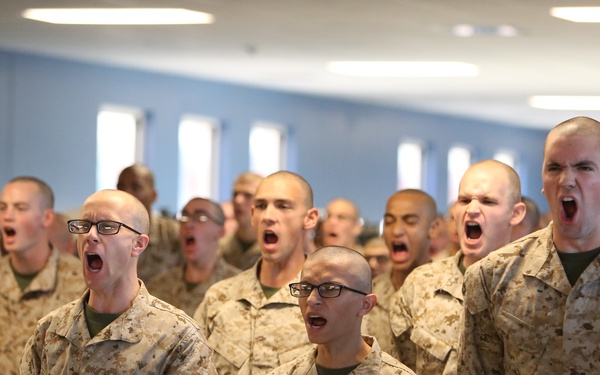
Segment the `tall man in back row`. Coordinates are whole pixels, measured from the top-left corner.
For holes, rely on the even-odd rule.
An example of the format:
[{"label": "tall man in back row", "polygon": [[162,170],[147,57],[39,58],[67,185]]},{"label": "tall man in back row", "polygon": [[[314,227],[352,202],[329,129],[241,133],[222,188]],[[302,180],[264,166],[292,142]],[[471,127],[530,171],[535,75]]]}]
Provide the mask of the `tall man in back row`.
[{"label": "tall man in back row", "polygon": [[546,228],[524,237],[494,252],[468,270],[465,276],[465,330],[459,374],[600,374],[600,353],[598,347],[600,340],[600,218],[600,122],[589,118],[578,117],[563,122],[550,131],[545,142],[542,172],[543,193],[548,201],[553,221]]},{"label": "tall man in back row", "polygon": [[461,248],[454,256],[427,264],[417,268],[409,275],[401,288],[392,298],[390,320],[401,361],[411,366],[416,373],[432,375],[438,374],[451,375],[457,374],[457,355],[464,313],[462,287],[464,270],[498,248],[510,242],[512,228],[521,221],[525,213],[525,205],[521,202],[520,181],[516,172],[510,166],[495,160],[486,160],[470,166],[461,179],[455,209],[455,216]]},{"label": "tall man in back row", "polygon": [[241,374],[239,375],[264,374],[306,352],[310,347],[297,299],[291,296],[287,287],[289,283],[298,281],[305,259],[303,245],[306,233],[317,225],[318,211],[313,206],[313,196],[311,187],[302,177],[292,172],[279,171],[261,181],[257,189],[252,210],[252,221],[261,250],[262,256],[253,267],[231,278],[222,281],[210,287],[194,316],[203,328],[209,344],[215,350],[214,361],[220,375]]}]

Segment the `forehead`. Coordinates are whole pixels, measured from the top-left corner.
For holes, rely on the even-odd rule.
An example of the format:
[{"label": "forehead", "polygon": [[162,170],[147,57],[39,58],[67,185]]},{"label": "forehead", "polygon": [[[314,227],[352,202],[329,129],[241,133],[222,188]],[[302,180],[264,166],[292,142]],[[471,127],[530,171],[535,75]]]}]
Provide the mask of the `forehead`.
[{"label": "forehead", "polygon": [[207,201],[203,200],[191,200],[183,209],[184,211],[189,212],[201,211],[212,212],[212,210],[214,210],[213,204]]},{"label": "forehead", "polygon": [[245,179],[245,180],[235,182],[233,190],[239,192],[243,192],[253,194],[255,193],[260,182],[259,178],[254,180],[249,179]]},{"label": "forehead", "polygon": [[87,199],[82,206],[82,218],[87,219],[92,219],[96,220],[107,219],[119,221],[122,221],[129,217],[128,214],[129,210],[121,200],[114,196],[100,195],[96,195]]},{"label": "forehead", "polygon": [[40,197],[40,191],[38,187],[35,183],[27,181],[16,181],[7,184],[2,191],[2,195],[3,199],[9,194],[14,197],[18,197],[18,199],[23,200],[33,200]]},{"label": "forehead", "polygon": [[348,268],[346,264],[347,262],[342,259],[338,259],[335,261],[328,259],[319,258],[315,259],[308,259],[305,263],[302,273],[301,279],[308,282],[319,283],[333,281],[343,283],[349,283],[352,278],[351,273],[347,272]]},{"label": "forehead", "polygon": [[301,201],[305,199],[304,192],[299,183],[292,178],[282,177],[272,177],[263,180],[259,185],[254,199],[277,199],[297,201]]},{"label": "forehead", "polygon": [[497,194],[502,194],[507,193],[510,183],[507,173],[501,168],[495,167],[492,165],[483,165],[471,169],[466,172],[461,181],[459,188],[459,195],[474,195]]},{"label": "forehead", "polygon": [[345,200],[335,200],[331,202],[327,205],[327,210],[331,212],[338,212],[354,214],[355,212],[355,208],[353,204]]},{"label": "forehead", "polygon": [[416,194],[404,193],[402,194],[397,194],[390,198],[387,203],[386,208],[386,214],[400,215],[413,214],[424,214],[426,211],[425,203],[423,197]]},{"label": "forehead", "polygon": [[364,251],[365,255],[387,254],[388,254],[388,249],[385,244],[378,244],[376,245],[371,245],[364,247]]},{"label": "forehead", "polygon": [[574,135],[568,136],[554,133],[549,135],[545,146],[544,155],[544,163],[551,162],[577,162],[585,160],[589,160],[596,161],[600,160],[600,138],[596,136]]}]

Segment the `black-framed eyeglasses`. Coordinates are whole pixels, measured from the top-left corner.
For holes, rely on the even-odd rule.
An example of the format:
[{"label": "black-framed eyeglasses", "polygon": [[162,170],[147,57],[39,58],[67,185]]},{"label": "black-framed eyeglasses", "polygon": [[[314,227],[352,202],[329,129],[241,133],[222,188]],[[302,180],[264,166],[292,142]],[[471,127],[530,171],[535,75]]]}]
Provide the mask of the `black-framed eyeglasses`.
[{"label": "black-framed eyeglasses", "polygon": [[223,225],[224,221],[217,218],[205,211],[198,211],[190,214],[184,212],[177,215],[177,220],[181,223],[193,222],[194,223],[204,223],[210,220],[211,221],[218,225]]},{"label": "black-framed eyeglasses", "polygon": [[124,227],[130,230],[139,235],[143,234],[142,233],[125,224],[120,222],[107,220],[95,222],[88,221],[88,220],[77,219],[75,220],[70,220],[67,222],[69,231],[74,234],[83,234],[88,233],[91,229],[91,227],[95,225],[99,234],[108,235],[114,235],[118,233],[121,227]]},{"label": "black-framed eyeglasses", "polygon": [[293,297],[302,298],[307,298],[311,294],[312,290],[316,288],[320,296],[324,298],[335,298],[340,296],[342,289],[346,289],[363,295],[367,295],[367,293],[346,286],[341,284],[333,283],[329,282],[318,285],[314,285],[306,282],[298,282],[289,284],[290,292]]}]

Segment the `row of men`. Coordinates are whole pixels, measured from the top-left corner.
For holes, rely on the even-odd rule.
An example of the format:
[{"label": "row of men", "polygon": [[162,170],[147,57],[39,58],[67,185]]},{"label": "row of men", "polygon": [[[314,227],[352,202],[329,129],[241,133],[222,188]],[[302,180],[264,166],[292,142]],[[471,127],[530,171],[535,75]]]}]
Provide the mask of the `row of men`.
[{"label": "row of men", "polygon": [[[307,234],[318,223],[318,213],[312,203],[312,188],[301,176],[281,171],[260,181],[254,200],[251,219],[262,256],[250,269],[211,286],[193,315],[202,333],[193,346],[201,352],[194,366],[204,368],[209,361],[206,351],[214,350],[213,360],[219,373],[267,373],[287,362],[286,371],[350,368],[357,373],[374,355],[380,371],[383,363],[397,371],[410,371],[380,352],[379,345],[420,373],[520,373],[524,368],[532,371],[583,373],[597,371],[597,360],[590,342],[597,338],[594,314],[598,248],[596,208],[600,160],[600,123],[588,118],[575,118],[557,126],[549,133],[544,150],[543,191],[550,205],[553,221],[548,227],[509,244],[513,229],[527,213],[521,200],[519,178],[512,168],[491,159],[471,166],[461,181],[455,215],[461,248],[453,257],[430,263],[427,254],[437,229],[435,201],[421,190],[398,191],[387,201],[383,235],[394,265],[391,271],[373,279],[373,292],[365,285],[359,257],[352,257],[342,247],[315,252],[315,262],[305,261]],[[154,343],[162,341],[163,330],[143,329],[130,316],[137,300],[145,300],[167,312],[169,306],[150,296],[137,278],[137,260],[148,244],[149,214],[134,197],[113,191],[102,191],[91,196],[83,206],[81,219],[69,222],[69,229],[79,236],[79,252],[88,289],[80,300],[63,307],[42,320],[23,355],[24,371],[33,372],[36,365],[73,366],[76,361],[94,366],[107,366],[128,356],[106,352],[101,365],[90,360],[91,350],[100,348],[105,340],[134,340],[123,333],[123,327]],[[1,219],[8,254],[22,228]],[[189,211],[182,222],[200,226],[211,220]],[[18,201],[5,200],[3,190],[0,213],[19,211]],[[310,349],[310,341],[318,345],[305,359],[308,367],[291,361]],[[84,350],[65,350],[64,337],[83,345]],[[10,259],[13,275],[27,276],[14,260]],[[74,327],[89,329],[88,334],[66,330]],[[141,359],[137,366],[160,366]],[[187,362],[187,354],[170,360]],[[377,337],[360,336],[361,329]],[[342,259],[354,259],[350,268]],[[176,352],[195,350],[178,347]],[[178,342],[187,342],[179,332]],[[128,349],[113,343],[121,352]],[[359,313],[350,308],[361,305]]]}]

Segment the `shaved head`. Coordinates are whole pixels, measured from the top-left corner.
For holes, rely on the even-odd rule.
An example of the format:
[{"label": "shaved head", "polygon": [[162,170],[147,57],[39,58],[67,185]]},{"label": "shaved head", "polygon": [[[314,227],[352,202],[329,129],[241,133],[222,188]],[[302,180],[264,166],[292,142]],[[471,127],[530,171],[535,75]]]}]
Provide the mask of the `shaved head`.
[{"label": "shaved head", "polygon": [[351,287],[371,293],[372,287],[372,278],[370,266],[365,258],[361,254],[354,250],[346,247],[338,246],[327,246],[317,250],[308,257],[304,267],[310,267],[311,264],[324,262],[327,263],[333,263],[337,265],[345,265],[344,269],[349,270],[348,274],[352,276],[356,284]]},{"label": "shaved head", "polygon": [[118,190],[102,190],[93,194],[87,198],[83,205],[83,210],[89,203],[96,203],[99,201],[108,207],[116,211],[119,216],[119,220],[124,221],[129,225],[133,227],[140,232],[147,234],[149,230],[149,216],[148,212],[142,203],[134,196],[126,192]]},{"label": "shaved head", "polygon": [[313,197],[313,193],[312,189],[310,185],[304,178],[297,174],[289,171],[278,171],[268,176],[261,181],[265,181],[275,179],[281,179],[291,181],[295,181],[300,187],[303,194],[303,200],[305,204],[307,209],[314,208]]}]

